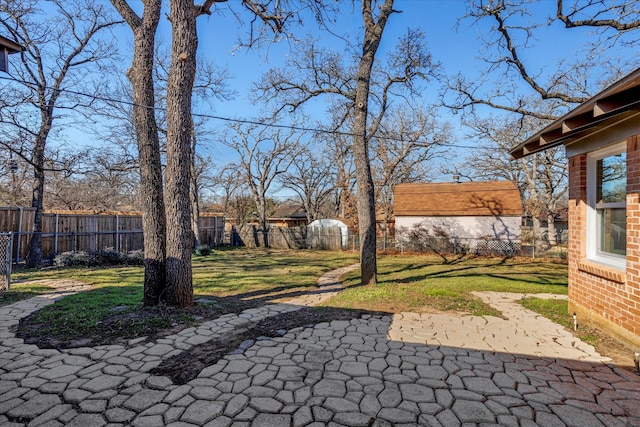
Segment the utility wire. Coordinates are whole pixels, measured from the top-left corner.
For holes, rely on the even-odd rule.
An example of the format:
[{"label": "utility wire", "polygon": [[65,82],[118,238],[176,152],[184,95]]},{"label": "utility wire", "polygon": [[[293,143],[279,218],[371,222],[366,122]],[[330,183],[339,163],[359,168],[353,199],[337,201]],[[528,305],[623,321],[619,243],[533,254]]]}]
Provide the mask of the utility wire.
[{"label": "utility wire", "polygon": [[[305,132],[312,132],[353,137],[358,135],[350,132],[343,131],[284,124],[262,122],[256,120],[237,118],[233,118],[202,113],[191,113],[195,117],[209,119],[242,124],[249,124],[267,127],[271,128],[286,129]],[[102,95],[93,94],[67,89],[57,89],[60,92],[86,97],[106,102],[115,103],[134,107],[139,106],[132,101],[107,97]],[[473,149],[482,148],[477,146],[471,146],[449,143],[437,143],[417,140],[416,143],[423,143],[427,144],[431,143],[441,146],[455,148]],[[31,82],[18,79],[12,76],[8,77],[4,76],[0,76],[0,80],[12,81],[27,86],[36,86]],[[402,139],[388,136],[375,136],[379,139],[399,141]],[[166,111],[166,108],[154,106],[142,105],[142,107],[155,110]]]}]

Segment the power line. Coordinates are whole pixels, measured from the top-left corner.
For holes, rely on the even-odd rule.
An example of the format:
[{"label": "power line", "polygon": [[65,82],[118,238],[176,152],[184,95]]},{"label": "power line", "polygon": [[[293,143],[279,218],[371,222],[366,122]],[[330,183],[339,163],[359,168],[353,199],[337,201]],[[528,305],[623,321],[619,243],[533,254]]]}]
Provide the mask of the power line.
[{"label": "power line", "polygon": [[[192,112],[192,116],[202,118],[241,124],[249,124],[271,128],[284,129],[306,132],[310,132],[353,137],[358,136],[350,132],[285,124],[271,123],[248,119],[226,117],[209,114]],[[149,109],[157,110],[166,112],[166,108],[154,106],[142,105],[138,105],[131,101],[113,98],[95,94],[90,94],[69,89],[56,89],[60,92],[86,97],[106,102],[132,106],[132,107],[139,106]],[[483,148],[450,143],[437,143],[417,140],[416,143],[432,144],[445,147],[470,149]],[[34,83],[18,79],[12,76],[8,77],[4,76],[0,76],[0,80],[12,81],[27,86],[34,86]],[[402,141],[402,139],[388,136],[375,136],[380,139],[395,141]]]}]

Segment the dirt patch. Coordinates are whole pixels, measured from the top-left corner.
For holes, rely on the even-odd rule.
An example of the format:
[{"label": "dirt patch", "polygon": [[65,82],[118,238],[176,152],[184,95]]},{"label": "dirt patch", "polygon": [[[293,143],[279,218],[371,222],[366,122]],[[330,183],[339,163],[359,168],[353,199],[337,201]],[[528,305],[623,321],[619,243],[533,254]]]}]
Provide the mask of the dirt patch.
[{"label": "dirt patch", "polygon": [[604,356],[611,358],[615,365],[633,370],[635,370],[634,361],[634,350],[617,340],[597,329],[585,326],[579,326],[580,335],[586,335],[592,338],[589,343],[594,346],[597,352]]},{"label": "dirt patch", "polygon": [[[50,348],[59,349],[114,344],[127,345],[130,339],[144,337],[146,341],[150,341],[174,334],[187,327],[194,326],[205,321],[214,319],[228,313],[239,313],[244,310],[262,305],[262,302],[229,297],[219,298],[209,297],[198,302],[193,306],[188,308],[158,307],[145,307],[141,306],[119,310],[117,306],[112,314],[102,319],[95,325],[88,325],[83,329],[63,329],[51,330],[46,319],[38,321],[36,316],[28,316],[20,320],[19,325],[15,329],[16,336],[25,340],[26,344],[34,344],[41,348]],[[56,316],[55,305],[47,309],[53,310],[52,316]]]}]

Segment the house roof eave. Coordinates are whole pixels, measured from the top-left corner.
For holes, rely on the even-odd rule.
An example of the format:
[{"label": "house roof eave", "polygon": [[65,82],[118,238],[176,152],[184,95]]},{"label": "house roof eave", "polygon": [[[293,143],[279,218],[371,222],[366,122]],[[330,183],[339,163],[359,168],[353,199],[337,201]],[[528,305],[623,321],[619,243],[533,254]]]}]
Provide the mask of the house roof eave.
[{"label": "house roof eave", "polygon": [[0,36],[0,48],[3,48],[7,50],[9,54],[17,53],[22,51],[23,47],[19,44],[13,41],[2,36]]},{"label": "house roof eave", "polygon": [[516,159],[560,145],[568,145],[627,119],[640,113],[640,67],[605,89],[544,128],[511,150],[510,154]]}]

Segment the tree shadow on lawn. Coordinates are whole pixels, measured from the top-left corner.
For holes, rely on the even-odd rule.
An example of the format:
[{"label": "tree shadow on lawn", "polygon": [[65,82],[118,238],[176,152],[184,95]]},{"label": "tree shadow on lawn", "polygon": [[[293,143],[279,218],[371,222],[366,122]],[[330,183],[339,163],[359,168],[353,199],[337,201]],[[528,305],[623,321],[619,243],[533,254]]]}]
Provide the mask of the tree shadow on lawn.
[{"label": "tree shadow on lawn", "polygon": [[[141,289],[136,286],[114,287],[108,286],[66,296],[63,303],[57,302],[21,319],[15,330],[17,337],[24,339],[26,344],[34,344],[41,348],[53,348],[57,349],[114,344],[127,345],[129,340],[142,337],[149,341],[174,334],[187,327],[195,326],[205,321],[212,320],[226,314],[234,313],[276,302],[310,294],[318,294],[335,291],[330,289],[321,289],[315,286],[304,289],[294,286],[283,286],[248,292],[236,295],[221,297],[204,294],[195,294],[195,306],[183,308],[165,306],[145,307],[140,303],[142,299]],[[117,296],[129,295],[129,301],[124,301]],[[286,323],[279,329],[288,329]],[[85,309],[77,309],[79,305]]]},{"label": "tree shadow on lawn", "polygon": [[[491,263],[460,266],[465,260],[456,263],[456,267],[431,272],[423,274],[406,277],[401,278],[397,280],[384,280],[380,283],[413,283],[428,279],[441,278],[456,278],[489,277],[493,278],[525,283],[547,285],[552,285],[566,287],[567,283],[558,283],[567,278],[566,273],[558,271],[516,271],[521,267],[531,267],[533,263],[525,262],[518,262],[506,263],[510,258],[502,258]],[[415,264],[385,272],[379,276],[389,276],[409,271],[422,269],[426,266],[430,266],[453,265],[451,264],[429,263],[419,265]],[[504,271],[499,273],[492,273],[485,271],[493,267],[499,267]],[[466,260],[473,262],[482,258],[467,258]],[[476,273],[472,272],[475,270],[485,270]],[[358,284],[351,286],[360,286]]]},{"label": "tree shadow on lawn", "polygon": [[[462,254],[451,260],[445,259],[444,261],[436,259],[432,260],[427,259],[422,263],[415,262],[385,273],[386,274],[391,274],[423,269],[426,266],[450,266],[451,268],[415,277],[421,277],[425,278],[455,274],[460,271],[482,269],[501,266],[511,266],[515,267],[532,264],[525,262],[506,264],[515,258],[506,256],[499,258],[492,257],[472,256],[466,254]],[[480,264],[464,265],[464,263],[471,262],[478,262],[485,261],[486,263]],[[401,282],[405,282],[404,278]],[[410,280],[413,281],[412,277]]]},{"label": "tree shadow on lawn", "polygon": [[[54,322],[50,319],[65,319],[69,312],[60,304],[53,304],[20,320],[15,335],[29,344],[34,344],[41,348],[61,349],[114,344],[128,346],[131,339],[145,337],[145,341],[154,341],[160,338],[179,333],[183,329],[232,313],[238,314],[245,310],[260,307],[270,302],[275,297],[266,290],[228,297],[197,296],[195,306],[181,309],[166,307],[120,306],[111,305],[97,322],[80,327]],[[163,361],[151,374],[169,377],[175,384],[183,384],[197,377],[202,369],[215,363],[221,358],[244,345],[252,345],[255,341],[284,335],[287,331],[301,327],[312,327],[317,324],[337,320],[348,320],[361,318],[365,314],[381,315],[387,313],[365,310],[324,307],[301,307],[297,310],[283,313],[237,327],[233,330],[209,341],[195,346]],[[115,290],[101,288],[84,292],[95,300]],[[118,288],[114,291],[135,292],[138,287],[124,287],[129,289]],[[286,296],[306,295],[310,292],[297,291]],[[80,300],[78,293],[65,297]],[[283,294],[276,294],[276,298],[283,298]]]}]

